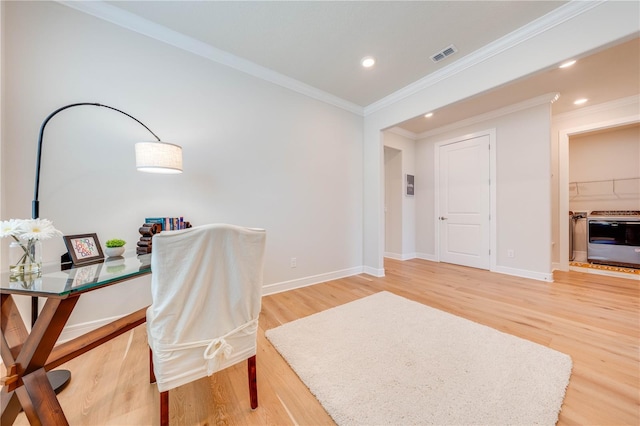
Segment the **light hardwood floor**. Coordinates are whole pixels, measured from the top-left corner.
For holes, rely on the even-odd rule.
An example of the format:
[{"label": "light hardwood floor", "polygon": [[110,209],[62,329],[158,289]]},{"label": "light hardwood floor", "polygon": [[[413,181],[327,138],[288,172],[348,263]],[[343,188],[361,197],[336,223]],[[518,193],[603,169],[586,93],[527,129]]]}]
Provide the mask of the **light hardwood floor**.
[{"label": "light hardwood floor", "polygon": [[[640,425],[639,281],[577,272],[555,272],[553,284],[524,279],[468,268],[419,260],[401,261],[386,260],[386,278],[359,275],[265,297],[263,301],[258,342],[258,373],[259,409],[250,410],[245,362],[170,392],[170,415],[172,425],[332,425],[332,421],[321,406],[264,337],[264,330],[384,290],[533,341],[571,355],[574,366],[559,420],[560,425]],[[72,382],[58,397],[71,425],[136,425],[159,424],[157,389],[148,383],[148,357],[145,328],[141,326],[64,365],[73,372]],[[27,424],[21,413],[17,424]]]}]

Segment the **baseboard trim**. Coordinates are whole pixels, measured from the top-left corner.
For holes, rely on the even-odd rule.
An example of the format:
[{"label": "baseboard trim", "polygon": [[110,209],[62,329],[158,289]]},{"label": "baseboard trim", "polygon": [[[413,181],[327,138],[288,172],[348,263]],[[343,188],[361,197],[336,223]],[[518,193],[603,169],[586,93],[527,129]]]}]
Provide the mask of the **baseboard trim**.
[{"label": "baseboard trim", "polygon": [[416,258],[416,253],[399,254],[395,253],[385,252],[384,255],[385,258],[389,258],[391,259],[404,261]]},{"label": "baseboard trim", "polygon": [[290,290],[300,288],[338,279],[363,273],[369,273],[360,266],[333,272],[287,281],[263,286],[263,296],[279,293]]},{"label": "baseboard trim", "polygon": [[94,330],[102,326],[106,325],[115,321],[129,314],[130,313],[126,313],[126,314],[104,318],[97,320],[80,323],[65,327],[62,332],[57,342],[57,344],[63,343],[71,340],[81,336]]},{"label": "baseboard trim", "polygon": [[364,266],[364,270],[363,271],[365,274],[380,278],[385,276],[385,272],[384,268],[380,269],[372,268],[373,267]]},{"label": "baseboard trim", "polygon": [[385,258],[388,258],[398,260],[402,260],[402,255],[397,253],[385,252],[384,255]]},{"label": "baseboard trim", "polygon": [[491,271],[494,272],[525,278],[528,278],[548,282],[553,282],[553,273],[544,273],[513,268],[501,266],[497,266],[497,267]]},{"label": "baseboard trim", "polygon": [[439,262],[435,254],[417,253],[416,254],[416,258],[435,262]]}]

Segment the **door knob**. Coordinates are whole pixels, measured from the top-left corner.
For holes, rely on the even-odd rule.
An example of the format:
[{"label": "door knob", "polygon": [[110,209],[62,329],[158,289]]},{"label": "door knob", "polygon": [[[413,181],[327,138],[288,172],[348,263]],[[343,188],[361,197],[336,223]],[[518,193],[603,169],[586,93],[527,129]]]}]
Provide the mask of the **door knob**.
[{"label": "door knob", "polygon": [[441,217],[440,215],[439,220],[447,220],[447,218],[442,216]]}]

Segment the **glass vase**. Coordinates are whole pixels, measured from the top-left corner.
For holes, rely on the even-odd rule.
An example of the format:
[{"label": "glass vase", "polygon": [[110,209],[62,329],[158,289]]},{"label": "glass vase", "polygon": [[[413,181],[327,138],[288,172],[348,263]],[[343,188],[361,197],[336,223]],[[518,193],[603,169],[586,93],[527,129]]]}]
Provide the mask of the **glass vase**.
[{"label": "glass vase", "polygon": [[9,250],[9,259],[10,275],[13,277],[27,277],[40,274],[42,269],[42,246],[40,240],[29,240],[25,241],[14,241],[10,243]]}]

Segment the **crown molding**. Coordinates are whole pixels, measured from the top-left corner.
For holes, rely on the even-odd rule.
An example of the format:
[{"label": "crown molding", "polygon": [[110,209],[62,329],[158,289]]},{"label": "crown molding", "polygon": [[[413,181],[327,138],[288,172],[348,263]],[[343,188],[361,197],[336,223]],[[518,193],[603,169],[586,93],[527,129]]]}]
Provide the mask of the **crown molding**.
[{"label": "crown molding", "polygon": [[554,102],[559,98],[560,94],[556,92],[552,92],[498,109],[472,117],[444,126],[417,134],[417,139],[421,139],[439,134],[460,128],[475,124],[530,108],[540,105]]},{"label": "crown molding", "polygon": [[[554,121],[563,121],[581,117],[586,115],[609,111],[619,108],[621,108],[632,105],[640,106],[640,94],[627,97],[582,108],[576,110],[560,114],[554,115]],[[636,115],[640,116],[637,112]]]},{"label": "crown molding", "polygon": [[395,126],[385,130],[387,132],[389,132],[409,139],[414,140],[414,141],[418,139],[418,135],[417,134],[413,132],[397,126]]},{"label": "crown molding", "polygon": [[364,116],[364,109],[360,106],[262,66],[229,53],[196,39],[195,39],[107,3],[101,0],[91,1],[79,1],[57,0],[58,3],[146,36],[192,53],[215,62],[312,98],[337,107],[361,116]]},{"label": "crown molding", "polygon": [[595,1],[571,1],[541,17],[479,49],[403,88],[365,107],[364,114],[366,116],[382,109],[434,85],[443,80],[448,78],[489,59],[561,24],[594,8],[605,2],[607,0],[597,0]]},{"label": "crown molding", "polygon": [[58,3],[197,55],[255,77],[361,116],[366,116],[436,84],[441,81],[480,63],[599,5],[607,0],[585,1],[572,1],[552,11],[544,16],[448,65],[397,91],[363,108],[358,105],[262,66],[219,49],[200,41],[107,3],[102,0],[86,1],[56,0]]}]

